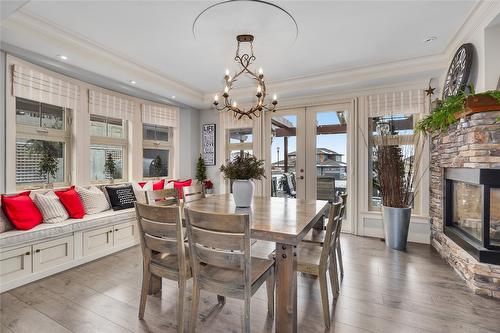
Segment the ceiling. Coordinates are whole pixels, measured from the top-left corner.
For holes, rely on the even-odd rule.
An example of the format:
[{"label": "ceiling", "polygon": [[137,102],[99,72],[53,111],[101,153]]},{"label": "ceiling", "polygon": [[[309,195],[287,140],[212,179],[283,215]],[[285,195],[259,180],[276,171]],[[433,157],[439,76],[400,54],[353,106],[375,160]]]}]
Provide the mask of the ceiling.
[{"label": "ceiling", "polygon": [[[199,107],[209,96],[220,89],[225,68],[236,68],[233,61],[236,46],[235,37],[238,33],[255,33],[256,66],[263,68],[271,89],[285,83],[307,79],[325,74],[346,73],[351,70],[429,57],[443,53],[478,1],[274,1],[293,16],[298,26],[298,36],[294,43],[294,28],[289,19],[273,7],[246,1],[239,1],[205,13],[197,24],[197,38],[193,37],[192,24],[198,14],[215,2],[211,1],[129,1],[125,2],[105,1],[96,2],[74,1],[31,1],[2,21],[2,41],[50,57],[65,53],[70,64],[125,82],[136,80],[138,87],[169,97],[176,94],[184,103]],[[431,35],[438,39],[431,43],[422,42]],[[30,30],[26,25],[26,21],[37,22]]]}]

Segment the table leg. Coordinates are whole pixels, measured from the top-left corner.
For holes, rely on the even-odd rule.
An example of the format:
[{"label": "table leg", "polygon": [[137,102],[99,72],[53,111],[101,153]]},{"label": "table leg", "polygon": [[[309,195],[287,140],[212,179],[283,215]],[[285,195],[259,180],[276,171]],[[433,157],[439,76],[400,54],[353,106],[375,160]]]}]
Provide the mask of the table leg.
[{"label": "table leg", "polygon": [[149,293],[149,295],[153,295],[159,293],[160,291],[160,295],[161,297],[162,283],[162,278],[158,276],[154,275],[151,275]]},{"label": "table leg", "polygon": [[295,246],[281,243],[276,243],[276,321],[276,332],[280,333],[285,332],[297,332],[297,293],[296,252]]}]

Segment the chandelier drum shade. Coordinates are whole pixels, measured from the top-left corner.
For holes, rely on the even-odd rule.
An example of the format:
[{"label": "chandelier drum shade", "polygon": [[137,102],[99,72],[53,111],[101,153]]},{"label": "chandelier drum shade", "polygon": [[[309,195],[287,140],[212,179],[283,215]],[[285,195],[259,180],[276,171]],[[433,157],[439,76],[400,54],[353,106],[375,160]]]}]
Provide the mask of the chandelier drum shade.
[{"label": "chandelier drum shade", "polygon": [[[254,35],[244,34],[236,37],[238,43],[235,57],[234,59],[241,68],[232,77],[227,69],[224,78],[225,86],[222,95],[223,100],[221,105],[219,102],[219,94],[215,95],[213,104],[218,111],[225,112],[233,112],[234,116],[240,119],[245,116],[249,118],[258,117],[265,111],[275,111],[278,103],[276,94],[270,103],[266,103],[267,90],[262,69],[261,68],[256,72],[250,68],[251,64],[257,59],[254,54],[253,47]],[[246,75],[257,83],[255,96],[257,99],[254,105],[247,109],[239,108],[236,100],[232,99],[230,93],[234,84],[242,75]],[[241,43],[249,43],[250,47],[250,54],[246,53],[240,54],[240,47]]]}]

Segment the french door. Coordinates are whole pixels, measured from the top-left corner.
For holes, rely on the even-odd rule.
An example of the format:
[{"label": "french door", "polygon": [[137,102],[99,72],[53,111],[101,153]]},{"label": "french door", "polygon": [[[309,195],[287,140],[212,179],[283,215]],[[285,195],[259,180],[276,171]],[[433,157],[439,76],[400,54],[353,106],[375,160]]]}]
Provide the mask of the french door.
[{"label": "french door", "polygon": [[[332,198],[339,192],[348,192],[353,199],[355,164],[353,160],[356,156],[354,141],[355,126],[353,108],[353,102],[347,102],[318,106],[283,109],[267,114],[264,123],[265,142],[264,146],[265,160],[271,162],[266,164],[266,179],[264,191],[266,196],[289,197],[312,200],[328,200]],[[347,216],[350,221],[353,214],[354,205],[348,205]],[[346,231],[350,231],[350,222],[344,223]]]}]

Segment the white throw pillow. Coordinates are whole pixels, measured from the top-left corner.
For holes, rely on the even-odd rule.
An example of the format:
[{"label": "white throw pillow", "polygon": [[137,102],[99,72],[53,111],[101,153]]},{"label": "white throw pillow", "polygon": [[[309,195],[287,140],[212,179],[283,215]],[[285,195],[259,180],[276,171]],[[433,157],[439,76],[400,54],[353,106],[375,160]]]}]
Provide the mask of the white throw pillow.
[{"label": "white throw pillow", "polygon": [[94,214],[110,209],[109,203],[103,191],[94,186],[87,189],[81,187],[77,187],[76,190],[80,197],[82,201],[86,214]]},{"label": "white throw pillow", "polygon": [[55,193],[52,191],[50,191],[45,194],[35,193],[33,199],[34,202],[40,211],[43,217],[43,222],[48,224],[62,222],[69,218],[68,214],[66,210]]}]

